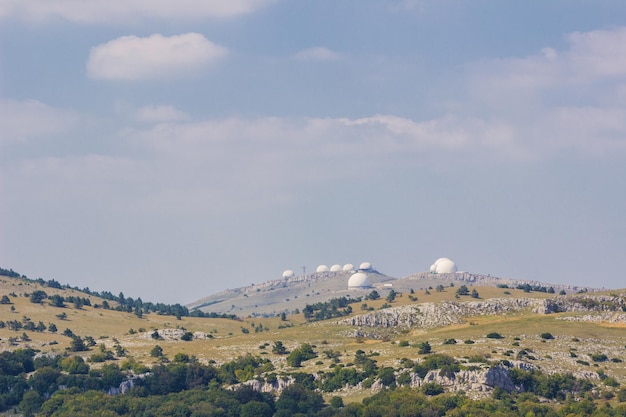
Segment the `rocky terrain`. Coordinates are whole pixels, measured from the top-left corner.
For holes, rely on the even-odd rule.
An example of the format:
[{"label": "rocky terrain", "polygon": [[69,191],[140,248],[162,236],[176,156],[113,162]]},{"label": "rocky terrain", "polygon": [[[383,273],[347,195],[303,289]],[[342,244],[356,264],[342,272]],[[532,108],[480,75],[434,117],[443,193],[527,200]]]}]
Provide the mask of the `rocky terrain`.
[{"label": "rocky terrain", "polygon": [[[604,313],[600,315],[590,315],[588,320],[597,321],[599,317],[609,320],[626,322],[626,299],[624,295],[605,296],[589,294],[583,294],[574,296],[559,296],[547,299],[521,298],[495,298],[483,301],[452,301],[436,303],[423,303],[393,307],[354,316],[337,322],[337,323],[356,327],[411,328],[429,329],[462,323],[469,317],[503,314],[509,314],[529,309],[538,314],[545,314],[571,312],[587,312]],[[578,317],[573,319],[582,320]]]}]

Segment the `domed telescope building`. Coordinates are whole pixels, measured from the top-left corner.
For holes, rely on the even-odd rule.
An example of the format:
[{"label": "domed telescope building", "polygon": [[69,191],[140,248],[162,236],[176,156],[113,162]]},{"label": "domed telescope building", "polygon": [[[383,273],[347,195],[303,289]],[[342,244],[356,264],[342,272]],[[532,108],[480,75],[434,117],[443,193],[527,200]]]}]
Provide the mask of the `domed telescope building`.
[{"label": "domed telescope building", "polygon": [[361,272],[356,272],[349,278],[348,283],[348,289],[356,289],[371,288],[372,285],[366,273]]},{"label": "domed telescope building", "polygon": [[435,261],[430,267],[430,272],[434,274],[448,274],[457,272],[457,266],[453,261],[448,258],[440,258]]}]

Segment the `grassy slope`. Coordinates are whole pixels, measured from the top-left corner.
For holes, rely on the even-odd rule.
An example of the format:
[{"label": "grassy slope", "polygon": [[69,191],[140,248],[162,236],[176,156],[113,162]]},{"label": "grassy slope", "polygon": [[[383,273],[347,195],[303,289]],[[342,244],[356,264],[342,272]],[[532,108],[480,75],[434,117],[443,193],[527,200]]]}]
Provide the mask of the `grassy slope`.
[{"label": "grassy slope", "polygon": [[[49,294],[58,292],[65,295],[86,296],[80,292],[42,288],[38,284],[18,279],[2,277],[0,281],[0,296],[14,292],[18,297],[10,297],[16,312],[11,312],[11,305],[0,305],[0,320],[22,320],[23,316],[30,317],[34,322],[55,323],[60,333],[67,327],[79,336],[91,336],[111,349],[117,340],[137,360],[150,364],[155,360],[148,353],[158,343],[170,358],[180,351],[194,356],[203,361],[215,360],[220,363],[248,353],[265,356],[273,360],[278,371],[288,369],[284,357],[271,354],[271,345],[277,340],[282,340],[289,350],[305,342],[316,345],[321,357],[304,363],[303,371],[312,372],[329,369],[331,361],[324,358],[323,351],[331,349],[340,352],[342,363],[352,362],[357,349],[379,353],[377,364],[397,366],[401,358],[418,359],[417,349],[411,346],[401,347],[398,342],[405,340],[412,345],[426,340],[433,346],[433,352],[445,353],[459,358],[481,355],[496,359],[514,360],[520,349],[529,349],[536,359],[530,362],[547,371],[603,371],[626,384],[626,326],[558,320],[565,314],[541,315],[525,312],[508,315],[468,318],[464,324],[426,331],[418,329],[394,334],[384,340],[364,340],[351,337],[349,327],[334,325],[332,320],[318,323],[306,323],[301,315],[292,315],[283,323],[279,318],[231,320],[225,319],[183,318],[177,321],[175,317],[149,314],[140,319],[133,314],[87,307],[77,310],[69,305],[65,308],[53,308],[45,301],[41,304],[32,304],[24,294],[41,288]],[[18,347],[31,347],[46,352],[64,352],[70,339],[60,334],[28,332],[31,342],[19,342]],[[176,340],[153,340],[149,335],[153,329],[178,328],[213,334],[214,338],[187,342]],[[549,297],[543,293],[525,293],[520,290],[503,289],[492,287],[476,287],[482,299],[497,297]],[[454,301],[455,288],[447,288],[443,293],[431,290],[429,295],[417,290],[418,302]],[[23,330],[15,332],[0,328],[0,350],[16,349],[7,342],[9,337],[21,337]],[[608,362],[594,364],[588,356],[594,353],[604,353],[610,358],[618,358],[625,362],[618,363]],[[393,306],[412,303],[404,293],[393,302]],[[378,309],[386,300],[367,301],[368,306]],[[484,337],[491,332],[498,332],[505,338],[497,340]],[[543,341],[539,335],[549,331],[556,339]],[[455,345],[442,345],[443,341],[451,337],[459,342]],[[54,316],[64,311],[69,318],[62,321]],[[359,303],[353,304],[354,314],[362,313]],[[258,333],[253,329],[260,324],[269,329]],[[146,333],[128,334],[131,328],[136,330],[143,328]],[[99,350],[95,348],[82,354],[87,357]],[[590,366],[578,364],[575,360],[587,360]],[[103,302],[91,296],[92,304]],[[468,339],[474,340],[474,344],[462,343]],[[248,335],[242,332],[241,327],[249,329]],[[569,351],[574,351],[578,357],[572,358]],[[267,342],[270,346],[264,349],[259,347]],[[293,326],[280,329],[279,325]],[[461,301],[473,299],[464,296]],[[54,340],[59,344],[49,345]]]}]

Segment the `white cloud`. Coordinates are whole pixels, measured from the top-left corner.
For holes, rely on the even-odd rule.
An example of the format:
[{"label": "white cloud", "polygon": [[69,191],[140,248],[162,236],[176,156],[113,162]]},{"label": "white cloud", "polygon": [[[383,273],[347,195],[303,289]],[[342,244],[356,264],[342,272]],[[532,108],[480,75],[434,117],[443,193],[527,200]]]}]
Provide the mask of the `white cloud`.
[{"label": "white cloud", "polygon": [[42,21],[54,19],[60,19],[83,23],[94,23],[109,24],[149,18],[164,19],[190,19],[223,18],[250,13],[271,3],[276,0],[118,0],[0,0],[0,18],[14,18],[26,20]]},{"label": "white cloud", "polygon": [[561,51],[547,46],[536,55],[519,58],[482,61],[471,66],[469,83],[470,95],[465,112],[478,116],[487,114],[504,121],[515,129],[518,144],[535,156],[547,155],[560,150],[574,150],[584,154],[600,156],[624,151],[626,147],[626,64],[626,27],[571,34],[565,37],[569,46]]},{"label": "white cloud", "polygon": [[202,35],[195,32],[168,37],[156,34],[143,38],[132,36],[124,36],[92,48],[86,65],[88,74],[91,78],[115,80],[132,80],[155,79],[181,75],[191,73],[214,63],[227,55],[226,49],[211,42]]},{"label": "white cloud", "polygon": [[477,96],[492,96],[497,98],[510,93],[526,97],[560,89],[582,88],[597,83],[605,83],[626,79],[626,27],[621,27],[611,30],[595,31],[583,33],[575,33],[565,36],[570,48],[561,52],[549,47],[542,49],[539,54],[522,58],[514,58],[482,61],[471,66],[471,74]]},{"label": "white cloud", "polygon": [[34,137],[44,137],[68,131],[78,122],[78,115],[72,111],[54,108],[35,100],[15,101],[17,100],[0,100],[0,142],[5,142],[22,141]]},{"label": "white cloud", "polygon": [[306,60],[325,61],[336,60],[341,58],[340,54],[327,48],[323,47],[315,47],[303,50],[295,54],[295,58],[299,60]]},{"label": "white cloud", "polygon": [[136,109],[133,115],[133,118],[138,121],[146,123],[154,123],[171,122],[184,121],[189,119],[188,115],[172,106],[160,105],[154,105],[150,106],[146,106]]}]

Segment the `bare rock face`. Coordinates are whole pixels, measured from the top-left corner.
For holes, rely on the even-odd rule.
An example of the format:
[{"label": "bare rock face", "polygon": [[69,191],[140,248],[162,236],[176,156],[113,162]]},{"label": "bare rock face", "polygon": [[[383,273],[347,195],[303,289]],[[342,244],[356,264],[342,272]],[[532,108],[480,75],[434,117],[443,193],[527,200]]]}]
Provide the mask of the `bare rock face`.
[{"label": "bare rock face", "polygon": [[465,317],[472,316],[503,314],[515,312],[529,308],[536,308],[542,305],[542,300],[526,298],[515,299],[511,298],[498,298],[482,301],[427,303],[393,307],[344,319],[338,322],[340,324],[363,327],[393,327],[408,328],[415,327],[427,329],[462,323]]},{"label": "bare rock face", "polygon": [[585,312],[589,311],[606,313],[606,320],[624,322],[626,317],[626,296],[606,296],[585,294],[574,296],[561,296],[549,299],[515,298],[497,298],[480,301],[465,301],[455,302],[425,303],[393,307],[356,316],[341,320],[339,324],[361,327],[370,327],[389,328],[393,327],[406,328],[420,328],[427,329],[462,323],[466,317],[472,317],[486,315],[507,314],[529,309],[538,314],[548,314],[560,312]]},{"label": "bare rock face", "polygon": [[439,370],[434,370],[429,372],[422,379],[416,374],[412,374],[411,387],[420,387],[426,383],[435,383],[440,385],[449,392],[489,392],[498,387],[507,391],[512,391],[516,389],[509,376],[508,370],[500,366],[496,366],[488,369],[474,370],[463,370],[455,373],[451,376],[445,375],[441,375]]},{"label": "bare rock face", "polygon": [[615,295],[611,296],[601,295],[579,294],[574,296],[562,296],[549,299],[543,300],[543,304],[534,309],[533,312],[545,314],[564,312],[602,312],[606,313],[613,312],[626,312],[626,297]]}]

